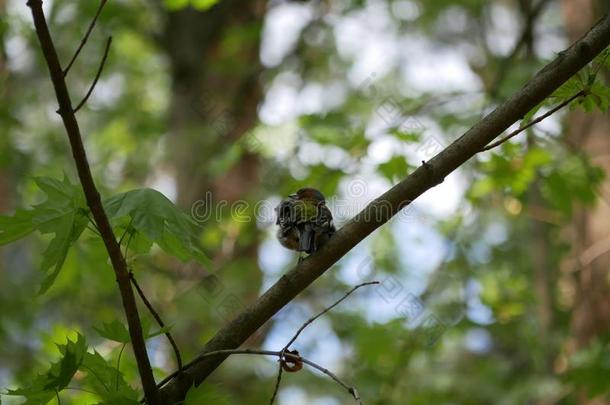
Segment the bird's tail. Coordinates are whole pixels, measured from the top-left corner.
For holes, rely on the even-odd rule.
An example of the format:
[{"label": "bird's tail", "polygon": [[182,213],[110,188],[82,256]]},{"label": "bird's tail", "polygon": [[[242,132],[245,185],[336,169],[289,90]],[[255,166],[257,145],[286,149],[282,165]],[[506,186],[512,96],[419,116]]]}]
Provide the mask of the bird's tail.
[{"label": "bird's tail", "polygon": [[304,224],[304,225],[300,232],[299,242],[299,246],[298,250],[311,254],[315,249],[315,230],[311,224]]}]

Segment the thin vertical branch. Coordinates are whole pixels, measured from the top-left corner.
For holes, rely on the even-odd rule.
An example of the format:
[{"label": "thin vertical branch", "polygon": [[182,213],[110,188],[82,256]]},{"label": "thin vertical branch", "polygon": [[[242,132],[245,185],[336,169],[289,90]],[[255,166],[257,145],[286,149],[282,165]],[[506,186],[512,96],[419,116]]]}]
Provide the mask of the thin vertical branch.
[{"label": "thin vertical branch", "polygon": [[[132,272],[130,274],[131,281],[140,297],[161,328],[165,328],[166,327],[160,316],[146,297],[142,289],[141,289],[134,276]],[[164,333],[171,345],[174,351],[176,359],[178,371],[182,370],[183,367],[181,355],[178,347],[170,332],[166,330]]]},{"label": "thin vertical branch", "polygon": [[[37,35],[47,64],[59,106],[58,112],[62,119],[71,147],[72,153],[86,200],[106,248],[115,274],[128,324],[132,345],[145,395],[150,405],[161,405],[158,392],[147,353],[141,325],[134,294],[131,286],[129,274],[126,263],[116,239],[108,218],[104,210],[99,193],[93,180],[78,124],[73,110],[72,104],[56,49],[49,31],[42,7],[42,0],[28,0],[27,4],[31,10]],[[82,43],[86,42],[84,38]]]},{"label": "thin vertical branch", "polygon": [[107,41],[102,59],[97,72],[93,81],[88,91],[85,96],[77,106],[75,107],[73,112],[76,113],[86,102],[92,93],[100,77],[108,55],[112,40],[112,37],[109,37]]},{"label": "thin vertical branch", "polygon": [[70,69],[80,53],[87,41],[89,37],[90,33],[91,33],[102,10],[102,9],[108,0],[101,0],[98,8],[95,15],[90,24],[87,30],[78,47],[66,68],[62,72],[63,76],[66,77]]},{"label": "thin vertical branch", "polygon": [[[283,369],[280,362],[277,376],[275,385],[273,393],[269,403],[269,405],[273,405],[274,402],[278,393],[282,377]],[[282,360],[283,354],[280,354],[280,360],[277,361],[281,362]]]}]

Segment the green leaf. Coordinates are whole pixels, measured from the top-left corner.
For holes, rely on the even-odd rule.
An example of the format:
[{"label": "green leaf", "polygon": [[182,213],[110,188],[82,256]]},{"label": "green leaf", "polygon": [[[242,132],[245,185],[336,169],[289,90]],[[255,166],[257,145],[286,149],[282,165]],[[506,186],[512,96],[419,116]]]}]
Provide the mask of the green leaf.
[{"label": "green leaf", "polygon": [[23,396],[27,398],[26,404],[44,404],[54,397],[56,392],[63,390],[70,382],[72,378],[81,365],[87,350],[86,339],[79,333],[77,339],[74,343],[69,338],[65,345],[57,345],[62,356],[58,362],[52,364],[49,371],[34,378],[29,387],[8,391],[7,395]]},{"label": "green leaf", "polygon": [[86,352],[80,369],[87,374],[84,378],[84,383],[93,388],[100,397],[104,404],[113,405],[134,405],[138,404],[138,392],[126,383],[122,373],[117,370],[115,365],[109,363],[96,351],[93,353]]},{"label": "green leaf", "polygon": [[36,226],[32,222],[32,218],[33,216],[32,211],[18,210],[17,211],[14,216],[10,217],[6,216],[0,216],[0,245],[8,244],[24,237],[35,230]]},{"label": "green leaf", "polygon": [[43,272],[47,273],[41,284],[39,294],[46,292],[52,285],[60,271],[64,262],[70,247],[79,237],[87,225],[89,220],[86,216],[80,215],[73,211],[64,213],[65,214],[45,223],[45,227],[39,229],[42,233],[55,232],[55,237],[43,253],[43,260],[41,266]]},{"label": "green leaf", "polygon": [[610,377],[610,345],[604,344],[599,340],[594,340],[591,344],[573,354],[570,359],[570,368],[566,374],[566,380],[576,385],[581,388],[584,388],[589,398],[593,398],[610,391],[607,382]]},{"label": "green leaf", "polygon": [[45,388],[60,391],[67,386],[78,369],[83,360],[84,355],[87,349],[87,345],[84,337],[79,333],[76,342],[68,340],[66,345],[57,345],[64,357],[57,363],[53,365],[48,375],[49,381],[45,384]]},{"label": "green leaf", "polygon": [[12,396],[23,396],[27,400],[20,405],[38,405],[45,404],[52,400],[56,396],[55,392],[51,391],[36,391],[30,388],[24,389],[9,390],[3,395]]},{"label": "green leaf", "polygon": [[191,0],[191,3],[193,7],[199,11],[204,11],[212,7],[220,1],[221,0]]},{"label": "green leaf", "polygon": [[387,161],[387,162],[380,164],[377,168],[379,172],[391,182],[399,180],[406,177],[408,173],[410,167],[406,160],[405,156],[394,156]]},{"label": "green leaf", "polygon": [[221,0],[163,0],[163,4],[168,10],[173,11],[179,10],[185,8],[190,5],[194,8],[199,11],[203,11],[207,10],[216,4]]},{"label": "green leaf", "polygon": [[559,162],[556,168],[547,175],[542,190],[544,196],[550,204],[567,216],[571,215],[574,204],[578,202],[590,205],[594,204],[598,196],[598,189],[601,182],[604,178],[604,173],[602,169],[592,164],[586,156],[571,156]]},{"label": "green leaf", "polygon": [[593,108],[594,107],[598,107],[600,111],[604,112],[608,111],[608,109],[610,102],[610,88],[606,85],[598,80],[594,82],[590,88],[589,94],[585,97],[585,101],[589,101],[589,107]]},{"label": "green leaf", "polygon": [[359,156],[365,153],[371,141],[366,137],[364,127],[352,124],[344,114],[336,113],[328,113],[321,115],[306,115],[299,118],[300,126],[307,132],[309,139],[323,146],[338,147],[344,150],[354,156]]},{"label": "green leaf", "polygon": [[421,141],[421,133],[424,129],[417,131],[419,130],[414,129],[410,131],[404,131],[399,128],[394,128],[390,130],[389,134],[393,136],[399,140],[406,143],[412,143]]},{"label": "green leaf", "polygon": [[170,331],[173,327],[173,325],[168,325],[164,327],[157,330],[153,332],[146,332],[145,335],[145,339],[147,340],[154,337],[164,334]]},{"label": "green leaf", "polygon": [[182,9],[188,6],[189,2],[189,0],[163,0],[163,3],[166,8],[171,11],[174,11]]},{"label": "green leaf", "polygon": [[564,101],[568,99],[576,94],[585,88],[579,76],[576,75],[572,77],[551,94],[550,98],[555,98],[555,102],[559,103]]},{"label": "green leaf", "polygon": [[118,320],[114,320],[108,323],[104,323],[101,328],[94,327],[95,330],[103,337],[110,340],[122,343],[130,343],[130,336],[128,331],[126,327]]},{"label": "green leaf", "polygon": [[114,226],[118,227],[125,224],[125,218],[129,218],[128,232],[141,234],[156,244],[167,253],[183,261],[194,260],[204,265],[209,265],[209,260],[199,246],[198,237],[199,225],[186,214],[178,209],[172,202],[159,192],[148,188],[134,190],[112,197],[104,202],[106,212]]},{"label": "green leaf", "polygon": [[525,115],[522,119],[520,125],[521,128],[528,124],[534,117],[541,107],[548,103],[547,102],[546,100],[537,105],[533,108],[527,113]]},{"label": "green leaf", "polygon": [[33,206],[32,210],[18,210],[13,217],[0,216],[0,244],[5,244],[19,239],[36,230],[43,234],[56,234],[44,252],[41,269],[46,275],[41,285],[39,294],[43,293],[50,288],[60,271],[71,246],[79,237],[89,222],[88,210],[81,187],[71,184],[65,175],[62,181],[56,179],[44,177],[38,177],[34,179],[37,185],[46,195],[46,200],[39,204]]}]

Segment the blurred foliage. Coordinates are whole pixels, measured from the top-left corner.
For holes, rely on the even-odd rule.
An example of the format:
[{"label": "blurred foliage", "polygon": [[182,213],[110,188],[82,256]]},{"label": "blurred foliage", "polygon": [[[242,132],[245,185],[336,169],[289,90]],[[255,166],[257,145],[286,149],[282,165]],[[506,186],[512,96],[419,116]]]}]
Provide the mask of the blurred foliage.
[{"label": "blurred foliage", "polygon": [[[542,29],[536,53],[507,60],[506,37],[519,38],[519,1],[417,1],[413,0],[270,2],[262,24],[223,31],[216,65],[211,57],[209,71],[243,73],[238,63],[226,63],[263,26],[263,93],[256,127],[200,164],[203,175],[219,180],[249,153],[261,158],[260,191],[234,205],[209,200],[188,214],[172,205],[174,163],[167,159],[167,148],[174,141],[168,130],[168,101],[175,90],[170,81],[170,56],[163,51],[161,30],[168,15],[190,7],[210,13],[218,0],[165,0],[157,3],[109,1],[67,81],[75,101],[87,91],[108,34],[114,42],[99,84],[78,117],[92,169],[114,227],[140,284],[175,336],[185,360],[192,359],[215,331],[261,292],[245,276],[262,270],[266,287],[295,264],[296,258],[279,247],[273,236],[274,204],[303,185],[314,185],[326,195],[339,225],[459,136],[496,102],[514,92],[552,57],[547,48],[558,51],[566,45],[559,5],[549,4],[537,23]],[[357,389],[366,404],[469,404],[578,403],[579,392],[608,400],[609,350],[604,335],[575,352],[569,324],[574,305],[567,275],[560,270],[571,249],[561,234],[577,209],[596,206],[606,174],[589,157],[566,146],[563,111],[497,149],[477,156],[437,187],[359,245],[331,271],[302,294],[246,344],[279,351],[303,322],[329,305],[356,283],[374,279],[382,284],[364,288],[308,328],[294,345],[302,355],[328,368]],[[0,341],[2,403],[61,404],[132,404],[141,397],[136,365],[130,350],[114,276],[78,186],[69,148],[55,112],[56,102],[26,6],[18,0],[0,4],[0,139],[0,183],[8,185],[1,196],[0,242]],[[276,359],[234,355],[201,386],[190,390],[184,404],[268,403],[276,382]],[[586,94],[570,103],[569,109],[607,112],[610,98],[607,76],[610,60],[606,51],[526,116],[520,126],[580,92]],[[97,7],[97,2],[45,1],[50,27],[62,62],[70,58]],[[321,373],[306,370],[283,376],[279,404],[348,404],[352,398]],[[142,310],[155,375],[159,380],[175,369],[172,350],[149,314]],[[551,323],[545,324],[535,283],[535,255],[542,241],[549,280]],[[258,264],[244,256],[231,260],[223,253],[235,246],[248,246],[260,240]],[[202,123],[197,136],[210,133],[218,123]],[[245,231],[247,221],[257,221],[257,229]],[[505,76],[497,77],[502,64],[509,64]],[[283,54],[264,58],[269,48]]]}]

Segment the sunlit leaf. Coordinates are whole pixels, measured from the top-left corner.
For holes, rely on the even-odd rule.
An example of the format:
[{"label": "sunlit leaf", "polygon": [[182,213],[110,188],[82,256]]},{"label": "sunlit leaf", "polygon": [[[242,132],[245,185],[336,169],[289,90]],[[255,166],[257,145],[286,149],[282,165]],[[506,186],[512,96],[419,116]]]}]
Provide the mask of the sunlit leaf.
[{"label": "sunlit leaf", "polygon": [[221,0],[191,0],[191,2],[194,8],[200,11],[204,11],[212,7],[216,4]]},{"label": "sunlit leaf", "polygon": [[406,177],[408,173],[410,167],[405,157],[403,156],[394,156],[386,162],[378,165],[377,170],[386,178],[391,182],[397,181]]},{"label": "sunlit leaf", "polygon": [[0,216],[0,244],[8,243],[23,237],[37,229],[42,234],[55,234],[42,256],[41,270],[46,274],[38,293],[42,294],[50,288],[60,271],[64,262],[69,249],[79,237],[89,222],[88,212],[81,186],[71,184],[66,176],[63,181],[46,177],[36,177],[35,181],[37,185],[46,195],[46,200],[27,211],[19,210],[11,217]]},{"label": "sunlit leaf", "polygon": [[104,323],[101,328],[94,327],[95,330],[103,337],[107,339],[122,343],[129,343],[130,339],[129,331],[127,329],[119,320],[114,320],[108,323]]},{"label": "sunlit leaf", "polygon": [[169,10],[173,11],[175,10],[179,10],[188,6],[189,4],[189,0],[163,0],[163,3],[165,7]]},{"label": "sunlit leaf", "polygon": [[56,345],[59,349],[61,356],[59,361],[51,365],[49,371],[34,378],[28,387],[8,391],[7,395],[25,396],[27,400],[26,403],[37,404],[45,403],[55,396],[55,393],[64,389],[70,382],[72,378],[81,365],[85,356],[87,347],[85,339],[82,335],[78,334],[77,340],[74,342],[69,339],[65,345]]},{"label": "sunlit leaf", "polygon": [[116,369],[116,364],[112,364],[108,362],[96,351],[93,353],[85,353],[81,369],[86,375],[83,381],[88,385],[93,387],[103,403],[108,405],[115,404],[135,405],[138,404],[138,392],[126,383],[123,374]]},{"label": "sunlit leaf", "polygon": [[134,190],[112,197],[104,202],[104,206],[107,213],[114,225],[125,224],[125,218],[129,218],[130,231],[140,233],[158,245],[167,253],[183,261],[194,260],[204,265],[210,262],[199,246],[198,236],[199,228],[196,222],[178,208],[160,192],[152,189],[145,188]]}]

